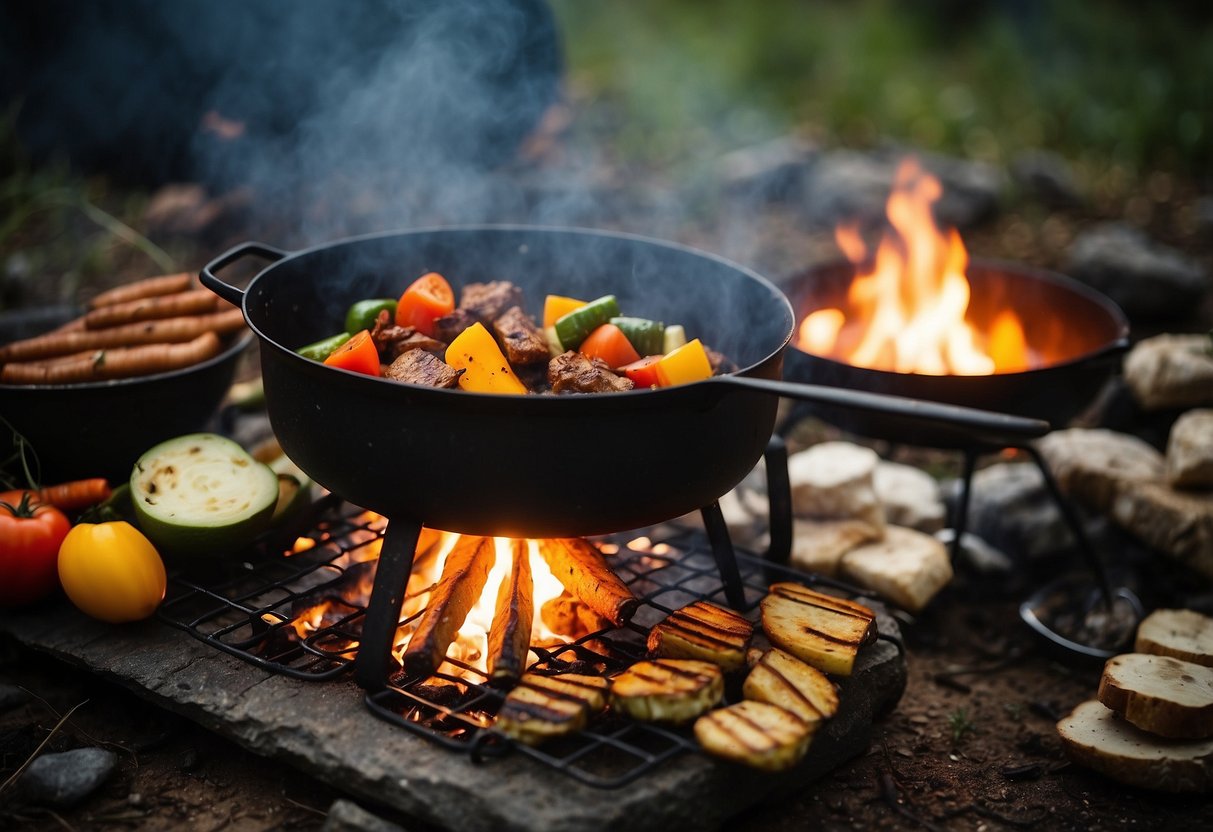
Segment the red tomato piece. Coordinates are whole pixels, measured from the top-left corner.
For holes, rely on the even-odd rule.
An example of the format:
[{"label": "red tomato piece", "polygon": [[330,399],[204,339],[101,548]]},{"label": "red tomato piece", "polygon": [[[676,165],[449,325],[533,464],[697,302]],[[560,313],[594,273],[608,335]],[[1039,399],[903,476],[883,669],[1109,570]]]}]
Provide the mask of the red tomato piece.
[{"label": "red tomato piece", "polygon": [[70,523],[62,512],[51,506],[31,501],[28,494],[15,504],[7,503],[0,504],[0,575],[4,576],[0,584],[0,606],[12,606],[33,603],[50,595],[58,586],[57,559],[60,546],[70,529]]},{"label": "red tomato piece", "polygon": [[434,320],[450,313],[455,309],[454,294],[450,285],[439,273],[431,272],[420,277],[407,288],[398,301],[395,320],[398,326],[411,327],[428,336],[434,335]]},{"label": "red tomato piece", "polygon": [[380,376],[380,365],[378,352],[368,330],[360,330],[325,359],[324,364],[335,367],[374,376]]},{"label": "red tomato piece", "polygon": [[645,389],[661,386],[656,366],[664,356],[660,355],[651,355],[634,362],[625,365],[620,368],[627,378],[633,381],[637,389]]},{"label": "red tomato piece", "polygon": [[596,328],[584,339],[579,348],[580,352],[590,358],[600,358],[612,368],[618,368],[639,360],[640,356],[622,331],[617,326],[607,323]]}]

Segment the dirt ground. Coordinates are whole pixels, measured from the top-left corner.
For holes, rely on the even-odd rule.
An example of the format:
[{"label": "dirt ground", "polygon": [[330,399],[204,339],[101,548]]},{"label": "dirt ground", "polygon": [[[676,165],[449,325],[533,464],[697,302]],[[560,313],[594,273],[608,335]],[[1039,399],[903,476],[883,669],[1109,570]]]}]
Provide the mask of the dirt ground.
[{"label": "dirt ground", "polygon": [[[777,832],[804,829],[1095,829],[1198,828],[1209,809],[1207,799],[1158,795],[1124,787],[1067,762],[1053,728],[1057,717],[1095,692],[1099,668],[1053,658],[1041,652],[1015,614],[1015,603],[971,597],[962,586],[950,589],[950,602],[908,628],[909,684],[897,708],[877,725],[869,751],[820,780],[748,812],[729,826],[735,830]],[[69,709],[81,706],[50,738],[46,751],[98,745],[114,750],[120,759],[118,773],[81,805],[57,812],[25,805],[5,794],[0,806],[0,829],[254,830],[319,828],[340,789],[250,753],[181,718],[149,707],[133,694],[11,644],[5,644],[0,679],[30,691],[30,700],[0,715],[0,773],[6,778],[31,754]],[[413,820],[396,817],[410,829],[425,828]]]}]

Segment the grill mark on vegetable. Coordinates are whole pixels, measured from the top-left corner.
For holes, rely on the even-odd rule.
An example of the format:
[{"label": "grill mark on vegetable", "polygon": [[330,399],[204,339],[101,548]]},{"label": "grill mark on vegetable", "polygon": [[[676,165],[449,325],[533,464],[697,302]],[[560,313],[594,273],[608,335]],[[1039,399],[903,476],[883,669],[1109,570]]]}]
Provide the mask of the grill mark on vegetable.
[{"label": "grill mark on vegetable", "polygon": [[[517,699],[507,700],[501,712],[507,716],[520,715],[543,719],[549,722],[567,722],[576,718],[577,714],[558,710],[540,703],[527,702]],[[574,704],[587,715],[590,711],[590,703],[586,699],[571,692],[539,684],[535,679],[527,680],[519,681],[519,687],[535,691],[552,699]],[[570,680],[560,680],[561,683],[591,691],[598,692],[598,688],[586,683]]]},{"label": "grill mark on vegetable", "polygon": [[802,627],[803,632],[809,635],[815,636],[823,640],[849,648],[855,648],[862,645],[862,639],[854,640],[848,640],[831,635],[807,626]]},{"label": "grill mark on vegetable", "polygon": [[689,637],[691,641],[701,640],[711,642],[721,647],[737,650],[737,645],[733,642],[694,629],[680,622],[671,620],[674,616],[670,616],[667,620],[658,626],[667,628]]},{"label": "grill mark on vegetable", "polygon": [[820,716],[821,712],[811,700],[793,683],[783,674],[768,662],[768,657],[764,656],[760,663],[763,668],[774,676],[778,682],[788,690],[812,711]]},{"label": "grill mark on vegetable", "polygon": [[836,613],[844,616],[858,619],[867,622],[872,620],[871,616],[867,616],[849,609],[841,608],[825,603],[818,603],[795,593],[781,588],[774,591],[779,597],[808,606]]},{"label": "grill mark on vegetable", "polygon": [[735,711],[720,711],[714,720],[718,728],[738,744],[745,748],[749,752],[756,753],[771,748],[774,740],[762,746],[756,746],[747,741],[727,722],[731,719],[744,723],[764,738],[770,739],[763,727],[745,716]]}]

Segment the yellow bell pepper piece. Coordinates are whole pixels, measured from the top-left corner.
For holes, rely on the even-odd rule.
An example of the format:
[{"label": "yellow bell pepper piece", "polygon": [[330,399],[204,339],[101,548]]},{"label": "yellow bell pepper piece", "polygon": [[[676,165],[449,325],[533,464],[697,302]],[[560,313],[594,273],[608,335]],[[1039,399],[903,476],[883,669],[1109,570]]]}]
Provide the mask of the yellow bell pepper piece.
[{"label": "yellow bell pepper piece", "polygon": [[546,295],[543,313],[544,328],[553,326],[557,320],[566,314],[584,306],[587,302],[567,297],[554,295]]},{"label": "yellow bell pepper piece", "polygon": [[515,394],[527,394],[526,388],[513,372],[493,337],[482,324],[476,323],[464,331],[451,342],[445,354],[446,363],[457,370],[461,369],[465,371],[458,379],[460,389],[471,392]]},{"label": "yellow bell pepper piece", "polygon": [[669,353],[656,364],[656,370],[661,387],[684,384],[712,377],[712,369],[705,350],[699,339],[695,339]]}]

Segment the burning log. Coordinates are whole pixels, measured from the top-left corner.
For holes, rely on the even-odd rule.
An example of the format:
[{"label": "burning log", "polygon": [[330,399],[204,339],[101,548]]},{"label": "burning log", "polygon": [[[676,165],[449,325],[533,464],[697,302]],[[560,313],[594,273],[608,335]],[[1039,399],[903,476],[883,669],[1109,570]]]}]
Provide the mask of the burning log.
[{"label": "burning log", "polygon": [[426,608],[403,656],[404,669],[411,675],[431,674],[441,663],[469,612],[482,593],[495,558],[494,544],[491,538],[463,536],[447,556],[439,582],[432,591]]},{"label": "burning log", "polygon": [[597,548],[579,537],[542,540],[539,547],[540,552],[555,576],[570,593],[616,626],[622,626],[634,613],[638,602],[624,583],[614,574]]},{"label": "burning log", "polygon": [[501,582],[492,623],[488,636],[488,671],[493,680],[516,680],[525,668],[530,640],[533,617],[533,582],[526,540],[515,540],[511,542],[512,564],[509,576]]}]

